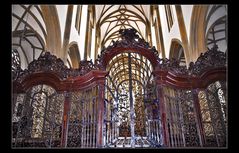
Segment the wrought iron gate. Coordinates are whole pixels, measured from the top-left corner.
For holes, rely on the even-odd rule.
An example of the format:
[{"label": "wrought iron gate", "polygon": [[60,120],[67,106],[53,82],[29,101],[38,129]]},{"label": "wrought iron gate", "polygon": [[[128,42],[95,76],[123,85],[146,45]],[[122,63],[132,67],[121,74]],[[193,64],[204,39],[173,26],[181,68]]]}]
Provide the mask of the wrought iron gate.
[{"label": "wrought iron gate", "polygon": [[175,147],[227,147],[227,106],[226,55],[214,48],[201,55],[195,63],[190,63],[188,68],[180,66],[175,60],[163,59],[158,58],[157,52],[153,47],[149,48],[148,43],[136,35],[133,29],[126,30],[122,34],[123,39],[104,49],[95,64],[90,61],[82,61],[80,70],[68,69],[61,60],[47,52],[42,54],[38,59],[30,63],[27,70],[19,70],[16,74],[13,87],[14,91],[12,103],[12,147],[57,147],[80,148],[123,147]]},{"label": "wrought iron gate", "polygon": [[[148,91],[153,90],[153,86],[152,65],[145,57],[135,53],[128,52],[119,54],[112,59],[109,63],[107,70],[109,71],[109,75],[107,78],[106,99],[105,106],[105,144],[110,145],[121,146],[136,147],[140,146],[141,147],[145,144],[151,145],[149,141],[150,136],[155,135],[152,133],[157,133],[157,140],[159,143],[160,134],[159,110],[156,103],[158,102],[156,98],[156,93]],[[154,100],[155,107],[151,109]],[[112,135],[111,131],[117,131]],[[121,141],[116,141],[121,138]],[[154,117],[152,115],[154,112]]]}]

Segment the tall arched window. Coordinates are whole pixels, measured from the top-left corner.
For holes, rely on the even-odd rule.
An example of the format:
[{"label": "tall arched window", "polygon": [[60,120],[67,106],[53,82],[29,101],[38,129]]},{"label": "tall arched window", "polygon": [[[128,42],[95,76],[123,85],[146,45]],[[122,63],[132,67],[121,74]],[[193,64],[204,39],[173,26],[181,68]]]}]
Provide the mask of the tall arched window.
[{"label": "tall arched window", "polygon": [[171,44],[170,53],[170,58],[173,58],[179,61],[180,66],[186,66],[186,62],[184,52],[184,50],[181,44],[177,41],[173,40]]},{"label": "tall arched window", "polygon": [[88,58],[92,58],[91,56],[92,46],[95,45],[93,41],[96,38],[92,38],[95,37],[95,33],[94,35],[93,30],[95,26],[95,7],[93,5],[88,7],[87,22],[86,32],[85,47],[84,59],[87,60]]},{"label": "tall arched window", "polygon": [[77,5],[76,19],[75,22],[75,27],[78,32],[79,35],[80,33],[80,27],[81,23],[82,9],[82,5]]},{"label": "tall arched window", "polygon": [[32,61],[38,58],[43,51],[45,51],[46,39],[46,37],[50,34],[47,34],[46,26],[42,14],[43,13],[41,9],[40,5],[12,5],[12,40],[11,38],[12,46],[13,48],[17,48],[21,58],[21,65],[22,69],[23,69],[27,68],[28,64]]},{"label": "tall arched window", "polygon": [[67,59],[68,61],[68,65],[72,67],[73,68],[79,68],[79,61],[81,60],[79,51],[78,46],[77,44],[74,44],[70,46],[69,49],[68,53],[69,55],[69,59]]},{"label": "tall arched window", "polygon": [[170,5],[165,5],[166,18],[167,18],[168,31],[170,32],[171,29],[173,25],[174,21],[172,9],[172,6]]},{"label": "tall arched window", "polygon": [[212,48],[215,45],[217,45],[220,51],[225,52],[227,52],[227,13],[226,6],[222,5],[211,5],[208,10],[206,19],[207,23],[206,30],[206,40],[207,46],[208,48]]}]

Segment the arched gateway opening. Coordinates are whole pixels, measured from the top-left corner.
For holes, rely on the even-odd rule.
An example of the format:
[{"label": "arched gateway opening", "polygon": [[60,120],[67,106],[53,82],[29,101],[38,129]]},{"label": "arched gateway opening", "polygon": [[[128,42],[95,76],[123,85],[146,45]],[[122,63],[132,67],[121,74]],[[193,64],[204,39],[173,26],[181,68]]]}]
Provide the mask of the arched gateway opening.
[{"label": "arched gateway opening", "polygon": [[[108,61],[104,62],[106,66],[105,67],[108,74],[106,81],[104,112],[104,129],[105,127],[104,142],[107,147],[150,147],[160,145],[161,140],[160,127],[159,100],[157,99],[155,81],[152,73],[155,66],[156,61],[152,61],[157,59],[156,50],[154,52],[146,48],[147,43],[137,35],[135,29],[127,29],[120,32],[123,37],[120,42],[113,42],[113,46],[118,46],[112,48],[108,52],[112,57],[104,55]],[[105,51],[107,55],[107,51]],[[153,57],[155,58],[148,58]]]}]

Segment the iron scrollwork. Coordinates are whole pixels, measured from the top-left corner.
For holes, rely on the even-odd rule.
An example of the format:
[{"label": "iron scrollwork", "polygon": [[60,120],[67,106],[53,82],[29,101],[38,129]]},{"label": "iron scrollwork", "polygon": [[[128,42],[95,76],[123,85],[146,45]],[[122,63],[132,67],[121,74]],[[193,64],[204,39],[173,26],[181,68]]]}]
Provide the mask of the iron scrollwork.
[{"label": "iron scrollwork", "polygon": [[43,85],[39,85],[31,88],[24,99],[20,103],[22,106],[21,110],[15,111],[17,118],[13,122],[13,130],[14,134],[13,141],[13,147],[59,147],[60,145],[61,131],[61,127],[63,111],[63,106],[64,96],[61,94],[57,94],[54,89],[49,86]]},{"label": "iron scrollwork", "polygon": [[199,75],[203,72],[211,68],[221,67],[225,67],[227,66],[226,55],[226,54],[218,50],[218,46],[216,45],[210,49],[206,52],[203,54],[202,52],[195,63],[191,62],[189,65],[189,74],[192,75]]},{"label": "iron scrollwork", "polygon": [[110,44],[107,48],[103,47],[102,49],[100,57],[99,55],[97,61],[102,61],[102,59],[105,53],[109,52],[114,48],[121,47],[125,48],[129,47],[138,49],[143,48],[148,50],[153,53],[157,58],[159,56],[158,52],[154,46],[152,47],[151,48],[148,42],[146,42],[142,37],[141,39],[137,33],[137,30],[133,28],[130,29],[121,29],[120,28],[119,33],[121,36],[121,40],[119,41],[113,41],[112,40],[111,45]]}]

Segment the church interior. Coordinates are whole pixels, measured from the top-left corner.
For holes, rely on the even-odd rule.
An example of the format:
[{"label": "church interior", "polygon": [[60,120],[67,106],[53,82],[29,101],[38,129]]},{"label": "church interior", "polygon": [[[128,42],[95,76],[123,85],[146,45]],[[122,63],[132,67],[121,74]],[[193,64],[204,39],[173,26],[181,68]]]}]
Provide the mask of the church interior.
[{"label": "church interior", "polygon": [[11,148],[74,148],[78,149],[85,148],[153,148],[157,149],[168,148],[224,148],[228,147],[227,83],[227,5],[107,5],[32,5],[14,4],[11,11],[12,31],[11,44],[12,48],[11,59],[12,94],[11,113]]}]

